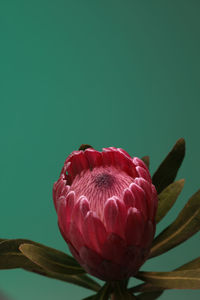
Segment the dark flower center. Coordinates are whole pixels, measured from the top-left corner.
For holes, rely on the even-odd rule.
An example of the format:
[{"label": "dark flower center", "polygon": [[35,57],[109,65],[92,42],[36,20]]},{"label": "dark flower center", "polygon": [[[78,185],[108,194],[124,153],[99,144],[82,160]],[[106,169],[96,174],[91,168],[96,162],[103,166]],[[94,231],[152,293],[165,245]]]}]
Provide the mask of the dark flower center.
[{"label": "dark flower center", "polygon": [[111,188],[115,182],[116,180],[114,176],[108,173],[102,173],[100,174],[96,174],[98,175],[94,176],[93,182],[94,182],[96,188],[105,189]]}]

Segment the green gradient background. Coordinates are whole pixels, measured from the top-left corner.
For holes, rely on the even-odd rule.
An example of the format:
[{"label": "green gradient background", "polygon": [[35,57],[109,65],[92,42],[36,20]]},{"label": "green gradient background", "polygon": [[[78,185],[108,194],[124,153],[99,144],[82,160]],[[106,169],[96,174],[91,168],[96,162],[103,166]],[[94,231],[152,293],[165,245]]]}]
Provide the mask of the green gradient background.
[{"label": "green gradient background", "polygon": [[[78,1],[56,0],[0,0],[0,126],[1,130],[0,165],[1,208],[0,213],[0,237],[5,238],[28,238],[68,252],[66,246],[58,230],[56,216],[52,201],[52,184],[57,179],[63,163],[67,155],[82,143],[89,143],[98,149],[107,146],[115,146],[124,148],[131,154],[140,157],[149,153],[151,159],[151,171],[155,170],[161,160],[179,137],[185,137],[187,144],[187,155],[178,177],[186,177],[186,183],[184,192],[158,231],[171,222],[192,193],[196,191],[200,185],[199,174],[200,161],[199,156],[200,145],[199,141],[200,49],[200,1],[148,1],[107,1],[84,0]],[[20,270],[0,271],[0,288],[12,300],[40,300],[69,299],[78,300],[91,294],[91,292],[69,284],[45,278]],[[198,234],[177,248],[145,264],[143,269],[154,270],[169,270],[199,255],[200,243]],[[160,299],[164,300],[173,299],[199,299],[200,291],[175,291],[166,291]]]}]

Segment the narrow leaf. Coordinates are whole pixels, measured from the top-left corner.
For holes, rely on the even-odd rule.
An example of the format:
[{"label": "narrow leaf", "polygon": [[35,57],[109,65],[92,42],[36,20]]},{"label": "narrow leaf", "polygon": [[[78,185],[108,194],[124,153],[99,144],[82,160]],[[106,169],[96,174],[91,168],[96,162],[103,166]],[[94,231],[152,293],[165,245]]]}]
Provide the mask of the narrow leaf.
[{"label": "narrow leaf", "polygon": [[184,270],[180,271],[164,272],[140,272],[137,274],[137,278],[141,279],[159,287],[165,289],[200,289],[200,269],[195,269],[197,270]]},{"label": "narrow leaf", "polygon": [[95,300],[96,294],[91,296],[90,296],[83,299],[81,300]]},{"label": "narrow leaf", "polygon": [[130,288],[127,290],[130,291],[132,293],[148,293],[153,292],[162,291],[162,288],[156,286],[151,284],[152,283],[145,282],[143,283],[138,285]]},{"label": "narrow leaf", "polygon": [[46,270],[40,275],[43,275],[50,278],[56,279],[70,283],[72,283],[91,290],[96,292],[100,289],[100,285],[95,281],[88,276],[84,274],[82,275],[69,275],[61,273],[51,272]]},{"label": "narrow leaf", "polygon": [[189,270],[196,269],[200,269],[200,257],[197,258],[187,263],[176,269],[177,270]]},{"label": "narrow leaf", "polygon": [[20,252],[18,248],[21,240],[5,240],[0,243],[0,269],[22,268],[28,268],[34,270],[39,269],[40,272],[41,270],[41,269],[36,267],[34,263],[33,263],[28,259]]},{"label": "narrow leaf", "polygon": [[95,298],[93,299],[98,300],[108,300],[110,295],[111,289],[110,283],[106,283],[99,291],[95,296]]},{"label": "narrow leaf", "polygon": [[137,294],[137,299],[140,300],[154,300],[160,297],[163,292],[162,289],[161,291],[145,292],[138,295]]},{"label": "narrow leaf", "polygon": [[150,163],[150,157],[149,156],[145,156],[140,159],[144,162],[148,169],[149,169]]},{"label": "narrow leaf", "polygon": [[180,180],[175,182],[171,184],[162,191],[158,196],[158,207],[156,217],[156,222],[159,223],[165,216],[174,204],[176,200],[181,192],[183,188],[185,181],[186,180],[182,179]]},{"label": "narrow leaf", "polygon": [[37,246],[41,248],[45,251],[50,251],[54,256],[58,257],[64,262],[74,266],[81,267],[80,266],[73,257],[62,252],[54,249],[35,242],[30,240],[22,239],[8,239],[0,243],[0,253],[1,255],[0,269],[3,268],[2,262],[6,268],[6,260],[8,257],[9,267],[7,268],[19,268],[19,267],[23,268],[25,266],[22,264],[20,264],[17,262],[16,266],[12,265],[12,261],[15,261],[15,258],[19,259],[19,262],[22,261],[26,261],[24,262],[30,261],[30,264],[33,265],[33,263],[23,255],[19,249],[20,245],[25,243]]},{"label": "narrow leaf", "polygon": [[30,260],[41,267],[42,268],[46,270],[58,273],[71,274],[81,274],[85,273],[85,270],[81,267],[77,265],[75,265],[73,261],[71,264],[71,259],[69,259],[67,255],[54,249],[52,249],[48,247],[39,247],[35,245],[31,244],[21,244],[19,248],[22,253]]},{"label": "narrow leaf", "polygon": [[158,193],[158,194],[170,184],[173,182],[176,177],[178,170],[180,167],[182,163],[185,153],[185,142],[183,138],[180,138],[176,143],[173,148],[161,164],[155,173],[152,178],[152,181],[155,186]]},{"label": "narrow leaf", "polygon": [[138,298],[134,296],[130,291],[125,288],[124,287],[124,286],[119,283],[121,282],[116,282],[114,288],[113,292],[114,296],[114,299],[117,300],[133,300]]},{"label": "narrow leaf", "polygon": [[[129,290],[133,292],[143,292],[136,297],[140,299],[141,300],[150,300],[157,299],[152,297],[156,296],[155,297],[158,295],[158,297],[164,292],[162,289],[157,286],[149,282],[145,282],[145,283],[139,285],[131,288]],[[189,270],[193,270],[197,269],[198,273],[200,269],[200,257],[197,258],[187,263],[171,272],[172,273],[175,271]],[[146,274],[149,272],[145,272]],[[168,273],[170,273],[169,271]],[[140,277],[140,274],[139,275]]]},{"label": "narrow leaf", "polygon": [[159,255],[173,248],[186,240],[198,231],[200,230],[200,189],[191,197],[174,222],[164,230],[154,239],[151,251],[150,257],[154,257]]},{"label": "narrow leaf", "polygon": [[19,246],[24,243],[29,243],[37,246],[42,247],[53,250],[57,253],[61,253],[61,257],[63,254],[71,264],[79,267],[79,264],[70,256],[57,250],[53,249],[32,241],[24,239],[18,239],[14,240],[7,240],[0,243],[0,269],[22,268],[28,271],[36,273],[51,278],[56,279],[75,284],[94,291],[98,291],[100,287],[98,283],[86,275],[69,275],[61,273],[54,272],[44,269],[27,258],[23,254],[19,249]]}]

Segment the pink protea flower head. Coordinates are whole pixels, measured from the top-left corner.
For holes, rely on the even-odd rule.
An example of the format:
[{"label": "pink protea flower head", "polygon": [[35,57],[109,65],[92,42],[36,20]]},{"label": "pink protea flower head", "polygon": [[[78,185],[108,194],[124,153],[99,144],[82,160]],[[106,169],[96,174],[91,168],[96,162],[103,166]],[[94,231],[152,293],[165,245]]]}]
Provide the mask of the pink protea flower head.
[{"label": "pink protea flower head", "polygon": [[147,259],[152,241],[155,233],[155,217],[157,206],[157,193],[154,186],[151,181],[151,176],[146,166],[143,161],[136,157],[132,157],[122,149],[111,147],[109,148],[104,148],[102,152],[97,151],[92,148],[72,152],[66,160],[58,181],[54,184],[53,191],[53,198],[58,217],[59,228],[73,255],[76,259],[85,269],[89,273],[103,280],[120,280],[135,275],[140,267]]}]

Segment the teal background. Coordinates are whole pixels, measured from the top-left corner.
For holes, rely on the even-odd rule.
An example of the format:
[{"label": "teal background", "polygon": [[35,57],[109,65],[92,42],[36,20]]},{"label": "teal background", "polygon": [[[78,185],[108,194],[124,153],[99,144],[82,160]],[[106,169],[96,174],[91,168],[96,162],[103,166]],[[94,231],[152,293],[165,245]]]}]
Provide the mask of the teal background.
[{"label": "teal background", "polygon": [[[158,228],[158,232],[172,221],[188,199],[200,186],[199,175],[200,160],[199,155],[200,144],[199,140],[200,50],[200,2],[196,0],[150,1],[119,0],[106,1],[82,0],[78,1],[58,0],[0,0],[0,170],[1,203],[0,216],[0,238],[28,238],[64,251],[69,251],[57,228],[57,220],[52,201],[52,184],[57,179],[63,163],[67,155],[84,143],[92,144],[97,150],[109,146],[123,147],[132,155],[140,157],[149,153],[152,173],[179,137],[185,137],[187,144],[187,155],[177,178],[187,178],[184,191],[172,210]],[[0,288],[11,300],[80,299],[93,293],[80,287],[46,278],[20,270],[0,271]],[[199,233],[182,245],[162,256],[148,262],[142,269],[155,271],[162,270],[170,270],[198,256],[200,247]],[[199,291],[174,291],[165,291],[160,299],[197,299],[200,295]]]}]

